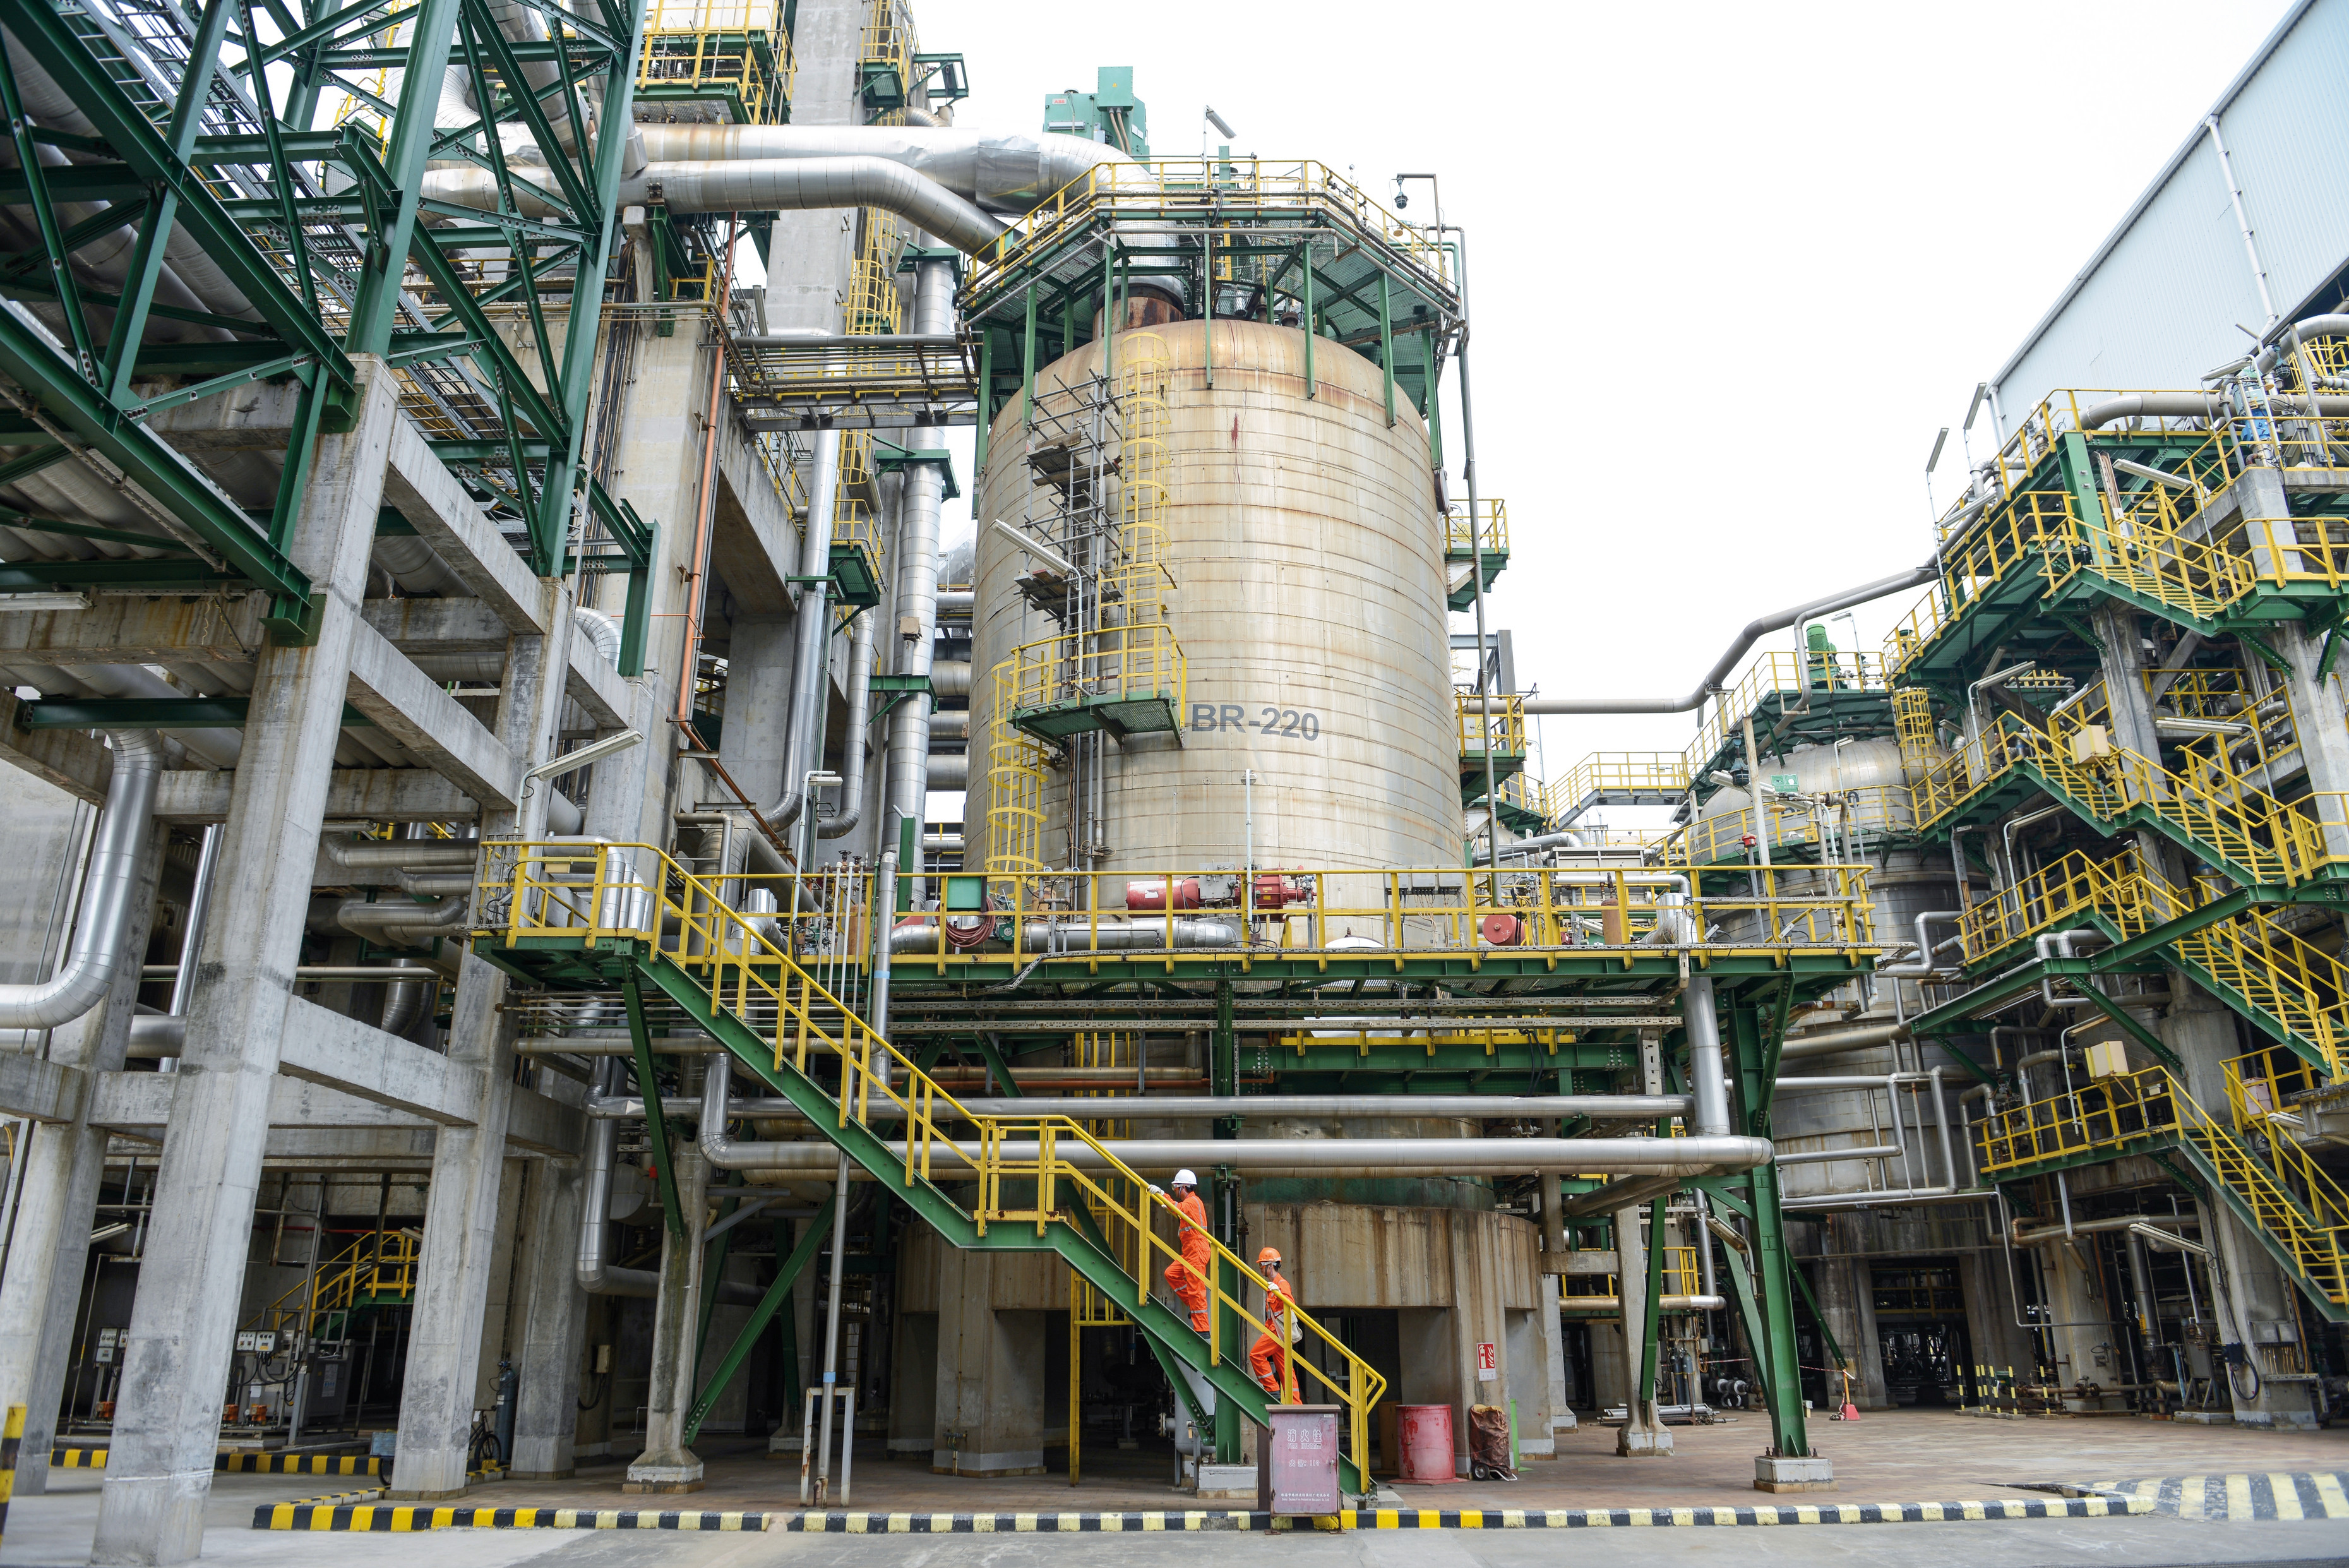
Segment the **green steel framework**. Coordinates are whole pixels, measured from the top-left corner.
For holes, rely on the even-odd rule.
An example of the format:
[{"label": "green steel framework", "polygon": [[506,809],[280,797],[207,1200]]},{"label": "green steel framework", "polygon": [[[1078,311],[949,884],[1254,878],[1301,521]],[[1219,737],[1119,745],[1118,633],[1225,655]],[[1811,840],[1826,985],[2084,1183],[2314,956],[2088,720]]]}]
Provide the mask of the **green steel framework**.
[{"label": "green steel framework", "polygon": [[[552,40],[514,43],[499,32],[485,0],[388,1],[207,0],[184,33],[129,33],[112,15],[77,1],[0,0],[0,23],[90,123],[86,134],[29,125],[14,67],[0,61],[0,87],[19,166],[0,175],[0,197],[32,208],[45,251],[0,260],[0,290],[60,306],[68,340],[60,352],[15,317],[0,315],[0,371],[30,395],[32,433],[50,443],[0,473],[14,478],[84,444],[118,467],[169,513],[169,539],[9,514],[10,524],[162,550],[154,559],[8,565],[0,587],[258,588],[272,595],[271,636],[299,642],[316,629],[311,585],[287,557],[319,432],[348,428],[356,356],[379,356],[400,379],[403,403],[540,576],[585,563],[630,576],[627,650],[639,670],[653,530],[592,482],[581,461],[645,0],[600,0],[577,11],[540,4]],[[153,414],[256,380],[283,378],[299,384],[283,478],[268,511],[251,513],[145,425]],[[236,317],[189,310],[156,300],[168,243],[191,236],[251,306]],[[121,292],[89,288],[59,258],[129,225],[138,237]],[[488,170],[498,194],[494,212],[425,199],[424,172],[436,161]],[[313,128],[330,89],[388,117],[390,135],[381,147],[359,122]],[[483,117],[460,126],[434,127],[444,72],[460,67]],[[226,332],[227,341],[144,346],[146,322],[167,318]],[[536,369],[510,348],[488,313],[520,305]],[[505,152],[503,130],[523,131],[549,158],[518,168]],[[378,96],[357,73],[399,72],[397,102]],[[103,202],[97,214],[67,228],[58,207]],[[161,375],[184,383],[147,398],[137,388]],[[78,161],[60,167],[38,161],[44,142]],[[103,340],[91,327],[90,309],[114,314]]]}]

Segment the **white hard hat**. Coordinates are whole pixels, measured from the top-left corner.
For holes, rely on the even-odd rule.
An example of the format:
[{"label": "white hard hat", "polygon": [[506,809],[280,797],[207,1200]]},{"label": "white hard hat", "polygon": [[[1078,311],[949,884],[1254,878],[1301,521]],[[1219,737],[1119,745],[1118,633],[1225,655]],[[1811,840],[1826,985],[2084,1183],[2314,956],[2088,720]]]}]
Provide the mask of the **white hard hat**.
[{"label": "white hard hat", "polygon": [[1188,1186],[1195,1188],[1198,1184],[1196,1175],[1188,1168],[1178,1169],[1171,1180],[1175,1185]]}]

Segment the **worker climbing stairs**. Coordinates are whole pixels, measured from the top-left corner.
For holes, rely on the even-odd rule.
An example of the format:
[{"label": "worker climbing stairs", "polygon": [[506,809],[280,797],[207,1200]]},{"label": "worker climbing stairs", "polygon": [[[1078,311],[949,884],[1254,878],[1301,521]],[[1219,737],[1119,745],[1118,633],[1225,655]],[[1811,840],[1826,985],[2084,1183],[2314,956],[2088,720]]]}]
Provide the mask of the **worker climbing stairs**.
[{"label": "worker climbing stairs", "polygon": [[[1263,1426],[1268,1400],[1246,1366],[1247,1344],[1265,1326],[1236,1292],[1264,1289],[1264,1281],[1217,1241],[1206,1334],[1151,1293],[1161,1269],[1180,1253],[1145,1179],[1121,1162],[1084,1124],[1061,1116],[975,1116],[822,985],[768,934],[772,923],[738,914],[717,897],[719,888],[649,846],[568,843],[489,845],[471,922],[474,952],[521,979],[566,992],[617,994],[629,1016],[642,1094],[656,1096],[647,1002],[663,998],[709,1034],[737,1064],[792,1103],[826,1138],[957,1247],[1051,1251],[1138,1329],[1198,1416],[1203,1391]],[[1385,1386],[1377,1372],[1305,1312],[1298,1311],[1309,1398],[1342,1407],[1341,1482],[1352,1493],[1367,1490],[1368,1417]]]}]

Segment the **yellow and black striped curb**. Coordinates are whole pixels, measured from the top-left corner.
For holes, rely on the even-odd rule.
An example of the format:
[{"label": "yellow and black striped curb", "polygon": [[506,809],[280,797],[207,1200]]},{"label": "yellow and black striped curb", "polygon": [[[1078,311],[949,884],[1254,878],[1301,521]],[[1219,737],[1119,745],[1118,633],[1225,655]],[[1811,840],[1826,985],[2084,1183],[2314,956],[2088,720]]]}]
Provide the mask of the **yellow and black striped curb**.
[{"label": "yellow and black striped curb", "polygon": [[826,1511],[781,1515],[778,1528],[789,1532],[839,1533],[948,1533],[1144,1532],[1201,1531],[1257,1531],[1284,1527],[1330,1530],[1536,1529],[1886,1523],[2124,1516],[2152,1511],[2151,1501],[2135,1498],[2087,1496],[2050,1499],[1869,1504],[1840,1503],[1571,1510],[1348,1510],[1334,1515],[1280,1518],[1256,1511],[1156,1511],[1121,1512],[1026,1512],[984,1513]]},{"label": "yellow and black striped curb", "polygon": [[[216,1456],[215,1472],[359,1476],[388,1476],[393,1462],[378,1456],[339,1455],[300,1455],[235,1453]],[[107,1469],[109,1449],[66,1449],[52,1450],[50,1463],[53,1468],[78,1469]],[[471,1473],[471,1479],[492,1478],[502,1473],[501,1468],[493,1465]]]},{"label": "yellow and black striped curb", "polygon": [[2092,1481],[2064,1489],[2090,1495],[2115,1495],[2145,1501],[2152,1512],[2191,1519],[2254,1520],[2349,1519],[2349,1471],[2323,1472],[2237,1472]]},{"label": "yellow and black striped curb", "polygon": [[756,1511],[601,1510],[554,1508],[483,1508],[317,1503],[285,1503],[256,1508],[252,1527],[270,1531],[408,1532],[448,1529],[664,1530],[707,1532],[757,1532],[768,1530],[783,1516]]}]

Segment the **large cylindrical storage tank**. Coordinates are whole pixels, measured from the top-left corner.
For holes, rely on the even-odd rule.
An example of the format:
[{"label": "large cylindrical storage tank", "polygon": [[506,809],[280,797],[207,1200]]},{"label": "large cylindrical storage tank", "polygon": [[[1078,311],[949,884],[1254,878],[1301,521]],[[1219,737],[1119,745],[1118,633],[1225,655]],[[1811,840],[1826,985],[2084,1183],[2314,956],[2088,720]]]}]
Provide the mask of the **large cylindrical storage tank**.
[{"label": "large cylindrical storage tank", "polygon": [[[1328,338],[1314,343],[1315,395],[1308,397],[1304,332],[1250,321],[1194,319],[1118,335],[1112,375],[1153,355],[1168,364],[1164,612],[1188,663],[1181,735],[1139,734],[1103,746],[1105,855],[1097,862],[1071,858],[1064,771],[1047,774],[1042,860],[1050,867],[1121,871],[1239,866],[1245,852],[1242,772],[1253,769],[1254,864],[1304,868],[1457,866],[1461,857],[1456,736],[1446,635],[1444,543],[1424,425],[1404,400],[1389,425],[1383,376],[1370,362]],[[992,423],[979,496],[968,867],[983,866],[988,846],[986,748],[997,699],[988,671],[1019,647],[1060,629],[1014,587],[1034,563],[988,525],[1050,517],[1050,491],[1032,475],[1020,402],[1013,399]],[[1086,383],[1102,366],[1098,341],[1037,371],[1040,398]]]}]

